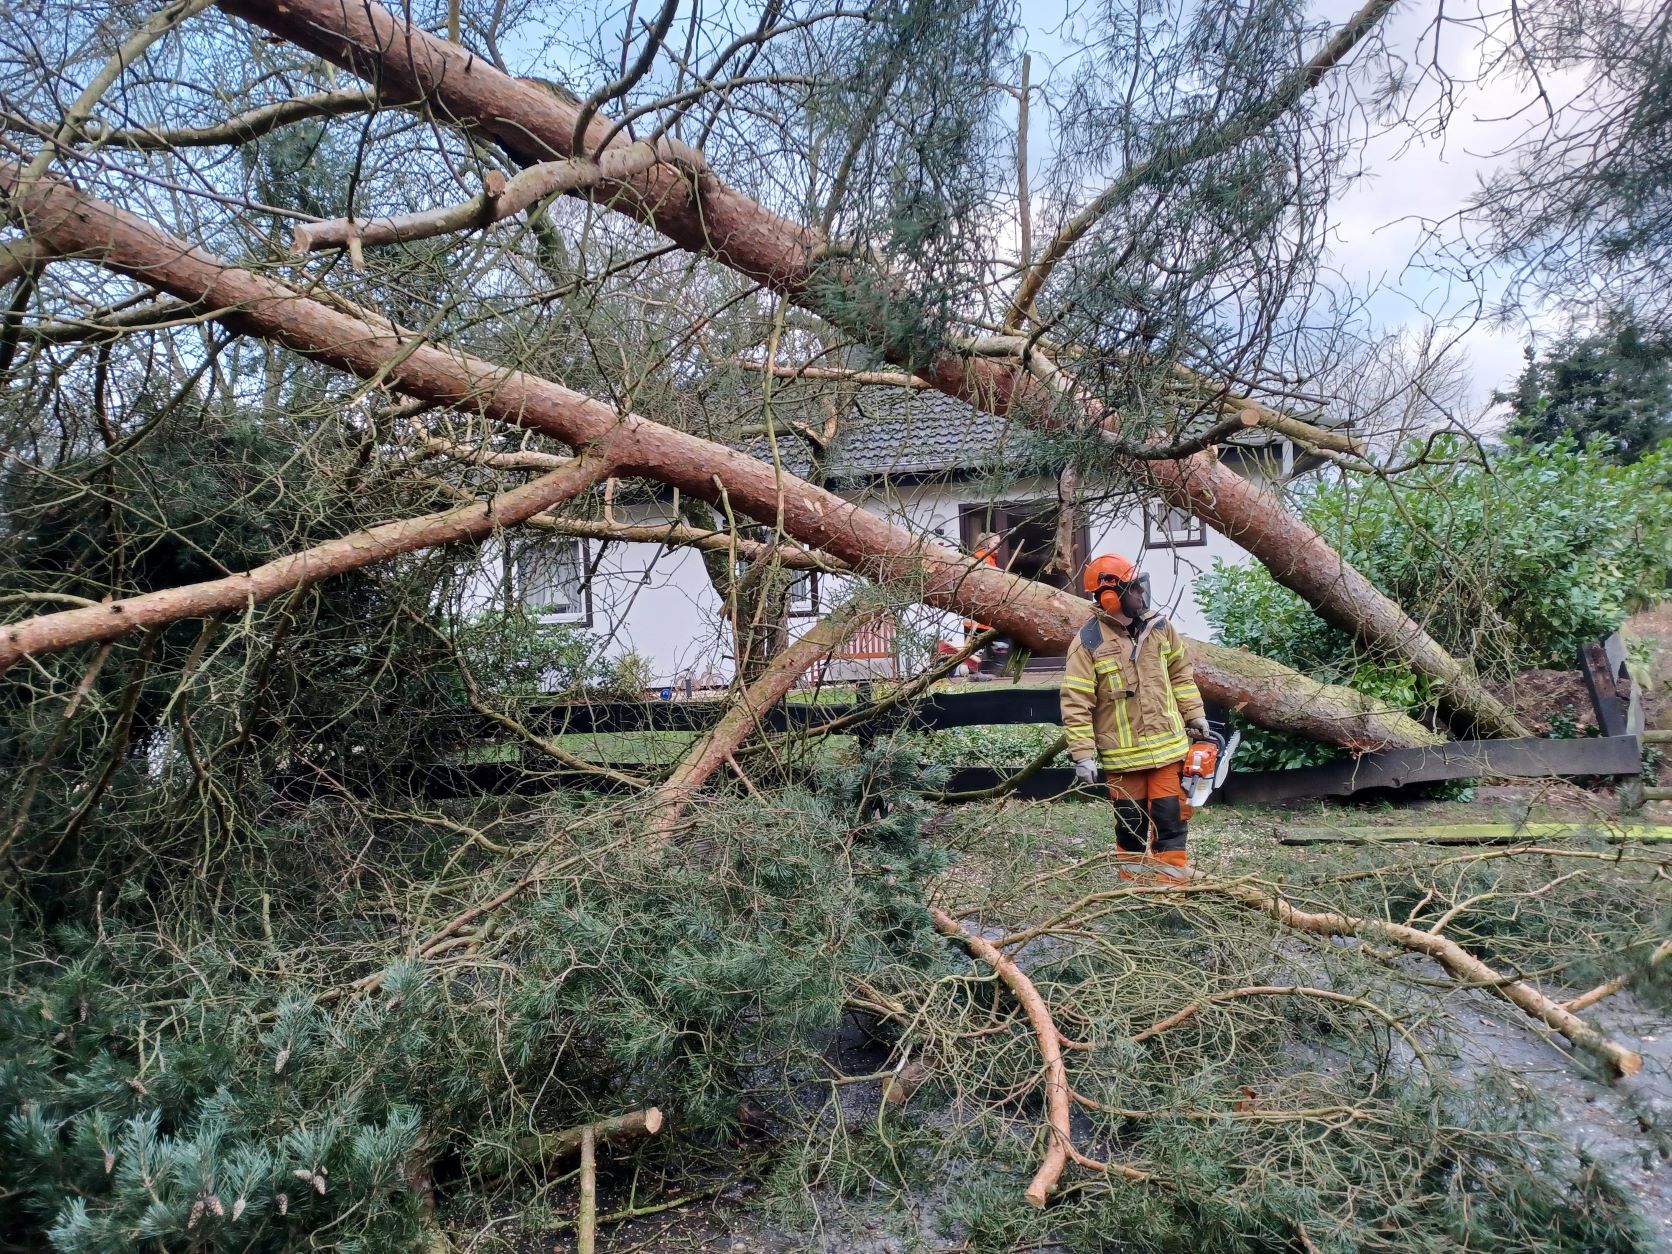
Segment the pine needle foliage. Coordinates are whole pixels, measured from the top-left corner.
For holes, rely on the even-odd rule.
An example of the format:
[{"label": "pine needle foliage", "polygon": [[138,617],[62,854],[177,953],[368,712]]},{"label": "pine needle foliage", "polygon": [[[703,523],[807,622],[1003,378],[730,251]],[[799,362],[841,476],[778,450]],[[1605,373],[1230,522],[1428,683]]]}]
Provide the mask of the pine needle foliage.
[{"label": "pine needle foliage", "polygon": [[596,807],[527,815],[514,823],[538,885],[451,958],[413,959],[410,927],[427,910],[446,916],[435,895],[484,895],[511,870],[478,861],[462,879],[435,879],[436,829],[400,821],[376,824],[377,883],[365,882],[364,839],[338,803],[318,802],[293,822],[313,883],[295,867],[252,866],[275,877],[233,878],[170,917],[135,883],[98,899],[95,921],[42,930],[31,912],[8,909],[3,919],[8,963],[0,1009],[0,1109],[6,1147],[0,1172],[0,1229],[67,1251],[197,1249],[411,1249],[434,1227],[430,1182],[437,1172],[493,1189],[538,1181],[547,1167],[529,1137],[643,1105],[659,1104],[683,1136],[709,1140],[735,1129],[740,1096],[789,1054],[809,1051],[840,1020],[849,978],[944,968],[946,952],[915,902],[944,859],[921,842],[917,771],[908,759],[879,750],[809,790],[711,811],[683,857],[658,862],[624,855],[615,816]]}]

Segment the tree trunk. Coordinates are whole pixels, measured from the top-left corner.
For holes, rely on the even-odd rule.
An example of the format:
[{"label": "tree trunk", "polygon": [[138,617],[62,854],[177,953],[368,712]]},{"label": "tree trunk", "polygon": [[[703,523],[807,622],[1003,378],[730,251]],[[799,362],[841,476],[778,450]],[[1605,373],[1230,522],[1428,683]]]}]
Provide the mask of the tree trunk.
[{"label": "tree trunk", "polygon": [[1194,513],[1246,549],[1258,554],[1275,579],[1291,589],[1312,588],[1307,599],[1322,618],[1352,635],[1371,650],[1405,660],[1417,673],[1433,678],[1441,707],[1459,714],[1482,737],[1531,735],[1509,709],[1483,689],[1475,675],[1420,628],[1401,608],[1346,562],[1315,532],[1267,491],[1203,453],[1186,460],[1154,462],[1148,469],[1168,502]]},{"label": "tree trunk", "polygon": [[[888,330],[883,300],[857,301],[839,266],[819,261],[826,242],[818,231],[780,216],[724,183],[709,169],[665,161],[619,181],[602,180],[592,192],[597,203],[628,214],[688,250],[705,255],[789,297],[924,378],[936,388],[982,409],[1038,425],[1051,423],[1053,393],[1018,365],[967,355],[945,346],[924,359],[920,339],[907,345]],[[439,112],[488,137],[525,165],[570,157],[579,108],[528,82],[507,76],[464,49],[409,26],[370,0],[349,6],[337,0],[221,0],[221,7],[379,85],[390,99],[424,99]],[[1437,683],[1444,707],[1464,717],[1481,735],[1526,736],[1514,714],[1485,691],[1463,666],[1313,531],[1264,492],[1232,490],[1233,473],[1202,457],[1178,466],[1156,463],[1149,468],[1170,502],[1193,511],[1266,565],[1278,580],[1369,647],[1385,649]],[[594,151],[615,124],[600,114],[588,125],[584,142]],[[613,144],[624,147],[630,142],[624,133]]]},{"label": "tree trunk", "polygon": [[[1063,654],[1090,611],[1084,599],[1000,572],[738,451],[617,410],[531,374],[510,370],[454,349],[423,343],[407,331],[315,300],[274,280],[233,267],[115,207],[49,178],[33,183],[15,206],[33,238],[60,256],[74,255],[211,308],[229,310],[221,319],[235,330],[273,340],[309,357],[433,404],[468,408],[495,422],[531,429],[576,447],[606,445],[611,474],[649,477],[711,502],[722,497],[760,521],[781,519],[786,535],[836,556],[867,578],[908,588],[917,600],[993,624],[1034,652]],[[1434,742],[1433,735],[1405,715],[1365,710],[1343,722],[1336,716],[1365,702],[1347,689],[1325,690],[1271,662],[1246,667],[1225,651],[1195,644],[1199,685],[1210,698],[1241,708],[1257,723],[1352,747],[1411,747]],[[39,616],[7,631],[29,631],[44,649],[111,637],[93,618],[126,612],[114,606]],[[1266,686],[1280,673],[1325,703],[1314,709],[1301,698],[1274,701]],[[0,192],[17,189],[19,166],[0,161]],[[176,601],[175,618],[199,613],[188,599]],[[64,619],[92,615],[73,630],[64,630]],[[182,598],[192,590],[178,589],[154,596]],[[382,556],[367,554],[359,566]]]}]

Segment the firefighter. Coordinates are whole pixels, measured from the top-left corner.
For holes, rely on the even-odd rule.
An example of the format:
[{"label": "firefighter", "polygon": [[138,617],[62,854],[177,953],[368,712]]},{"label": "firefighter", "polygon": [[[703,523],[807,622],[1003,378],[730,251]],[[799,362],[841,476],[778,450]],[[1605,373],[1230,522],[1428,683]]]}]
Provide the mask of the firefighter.
[{"label": "firefighter", "polygon": [[[1117,858],[1165,878],[1180,874],[1188,865],[1186,842],[1190,810],[1186,802],[1181,769],[1193,736],[1206,739],[1210,731],[1183,641],[1169,622],[1148,606],[1147,581],[1125,556],[1105,554],[1094,558],[1084,570],[1083,585],[1097,609],[1070,647],[1060,697],[1062,718],[1078,782],[1092,785],[1105,772],[1115,815]],[[1122,878],[1140,878],[1123,866]]]}]

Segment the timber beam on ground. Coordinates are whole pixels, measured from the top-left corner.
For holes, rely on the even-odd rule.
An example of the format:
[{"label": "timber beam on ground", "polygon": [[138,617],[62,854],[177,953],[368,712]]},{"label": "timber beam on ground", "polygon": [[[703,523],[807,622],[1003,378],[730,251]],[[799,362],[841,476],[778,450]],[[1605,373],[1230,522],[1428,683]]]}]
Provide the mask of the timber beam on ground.
[{"label": "timber beam on ground", "polygon": [[1523,823],[1478,823],[1423,826],[1283,826],[1277,843],[1288,846],[1331,844],[1371,845],[1409,843],[1444,845],[1523,845],[1533,841],[1541,845],[1560,840],[1587,837],[1616,843],[1672,841],[1672,825],[1640,823],[1617,825],[1599,822],[1583,823],[1531,822]]},{"label": "timber beam on ground", "polygon": [[[1371,789],[1397,789],[1416,784],[1479,778],[1637,778],[1641,769],[1642,738],[1631,734],[1573,739],[1530,738],[1452,742],[1409,749],[1377,751],[1317,766],[1260,772],[1234,772],[1214,799],[1235,803],[1266,803],[1315,797],[1344,796]],[[925,731],[974,726],[1057,723],[1060,715],[1056,688],[994,687],[983,691],[934,694],[881,711],[874,719],[856,721],[843,731],[865,735],[897,728]],[[639,732],[702,732],[726,709],[723,700],[682,701],[555,702],[530,710],[525,723],[541,735],[576,735]],[[865,712],[866,703],[783,702],[760,714],[759,724],[767,733],[803,730]],[[1103,797],[1102,790],[1077,788],[1071,769],[1049,768],[1032,773],[1007,794],[1033,800],[1065,796]],[[508,779],[517,769],[509,763],[483,767],[443,768],[430,773],[439,792],[486,785],[490,777]],[[996,788],[1017,771],[985,767],[955,768],[947,793],[978,793]],[[472,715],[457,720],[457,744],[481,743],[503,734]],[[572,782],[560,776],[540,775],[546,787]]]},{"label": "timber beam on ground", "polygon": [[[1323,766],[1232,775],[1214,799],[1223,803],[1263,803],[1352,794],[1366,789],[1395,789],[1413,784],[1475,778],[1637,777],[1641,759],[1638,737],[1454,742],[1434,749],[1386,751]],[[435,799],[497,793],[534,793],[565,786],[613,792],[597,775],[559,770],[532,770],[510,761],[424,768],[419,774],[419,787]],[[1105,801],[1105,790],[1077,785],[1072,769],[1050,768],[1035,772],[1004,794],[1021,800],[1074,799]],[[1022,768],[965,767],[953,769],[945,793],[991,794]],[[813,707],[828,719],[833,707]]]},{"label": "timber beam on ground", "polygon": [[1433,747],[1367,753],[1355,759],[1281,771],[1232,774],[1219,795],[1231,802],[1267,802],[1312,797],[1345,795],[1371,788],[1400,788],[1411,784],[1475,778],[1637,777],[1641,769],[1641,742],[1636,735],[1622,735],[1575,739],[1530,738],[1450,742]]},{"label": "timber beam on ground", "polygon": [[[845,730],[902,724],[916,731],[972,726],[1059,722],[1061,714],[1057,688],[994,687],[983,691],[934,694],[882,711],[873,719]],[[723,699],[679,701],[555,702],[534,707],[525,717],[525,724],[544,735],[557,735],[653,731],[706,731],[727,707]],[[792,701],[781,702],[758,716],[763,729],[774,732],[801,730],[864,712],[865,702],[809,703]],[[503,735],[485,720],[464,717],[459,722],[460,742],[481,741]]]}]

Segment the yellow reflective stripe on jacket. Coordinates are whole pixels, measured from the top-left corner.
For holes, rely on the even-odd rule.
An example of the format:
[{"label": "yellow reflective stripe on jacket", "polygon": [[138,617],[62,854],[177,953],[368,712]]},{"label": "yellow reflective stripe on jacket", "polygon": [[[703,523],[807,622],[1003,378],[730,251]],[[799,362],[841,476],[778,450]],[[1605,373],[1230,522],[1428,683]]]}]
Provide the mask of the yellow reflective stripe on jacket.
[{"label": "yellow reflective stripe on jacket", "polygon": [[1181,732],[1164,737],[1159,743],[1151,745],[1140,745],[1124,749],[1104,749],[1099,751],[1099,760],[1104,769],[1111,771],[1127,771],[1153,768],[1179,761],[1188,753],[1189,745],[1188,738]]},{"label": "yellow reflective stripe on jacket", "polygon": [[1088,693],[1095,694],[1096,688],[1095,681],[1087,680],[1072,676],[1067,676],[1063,681],[1063,686]]}]

